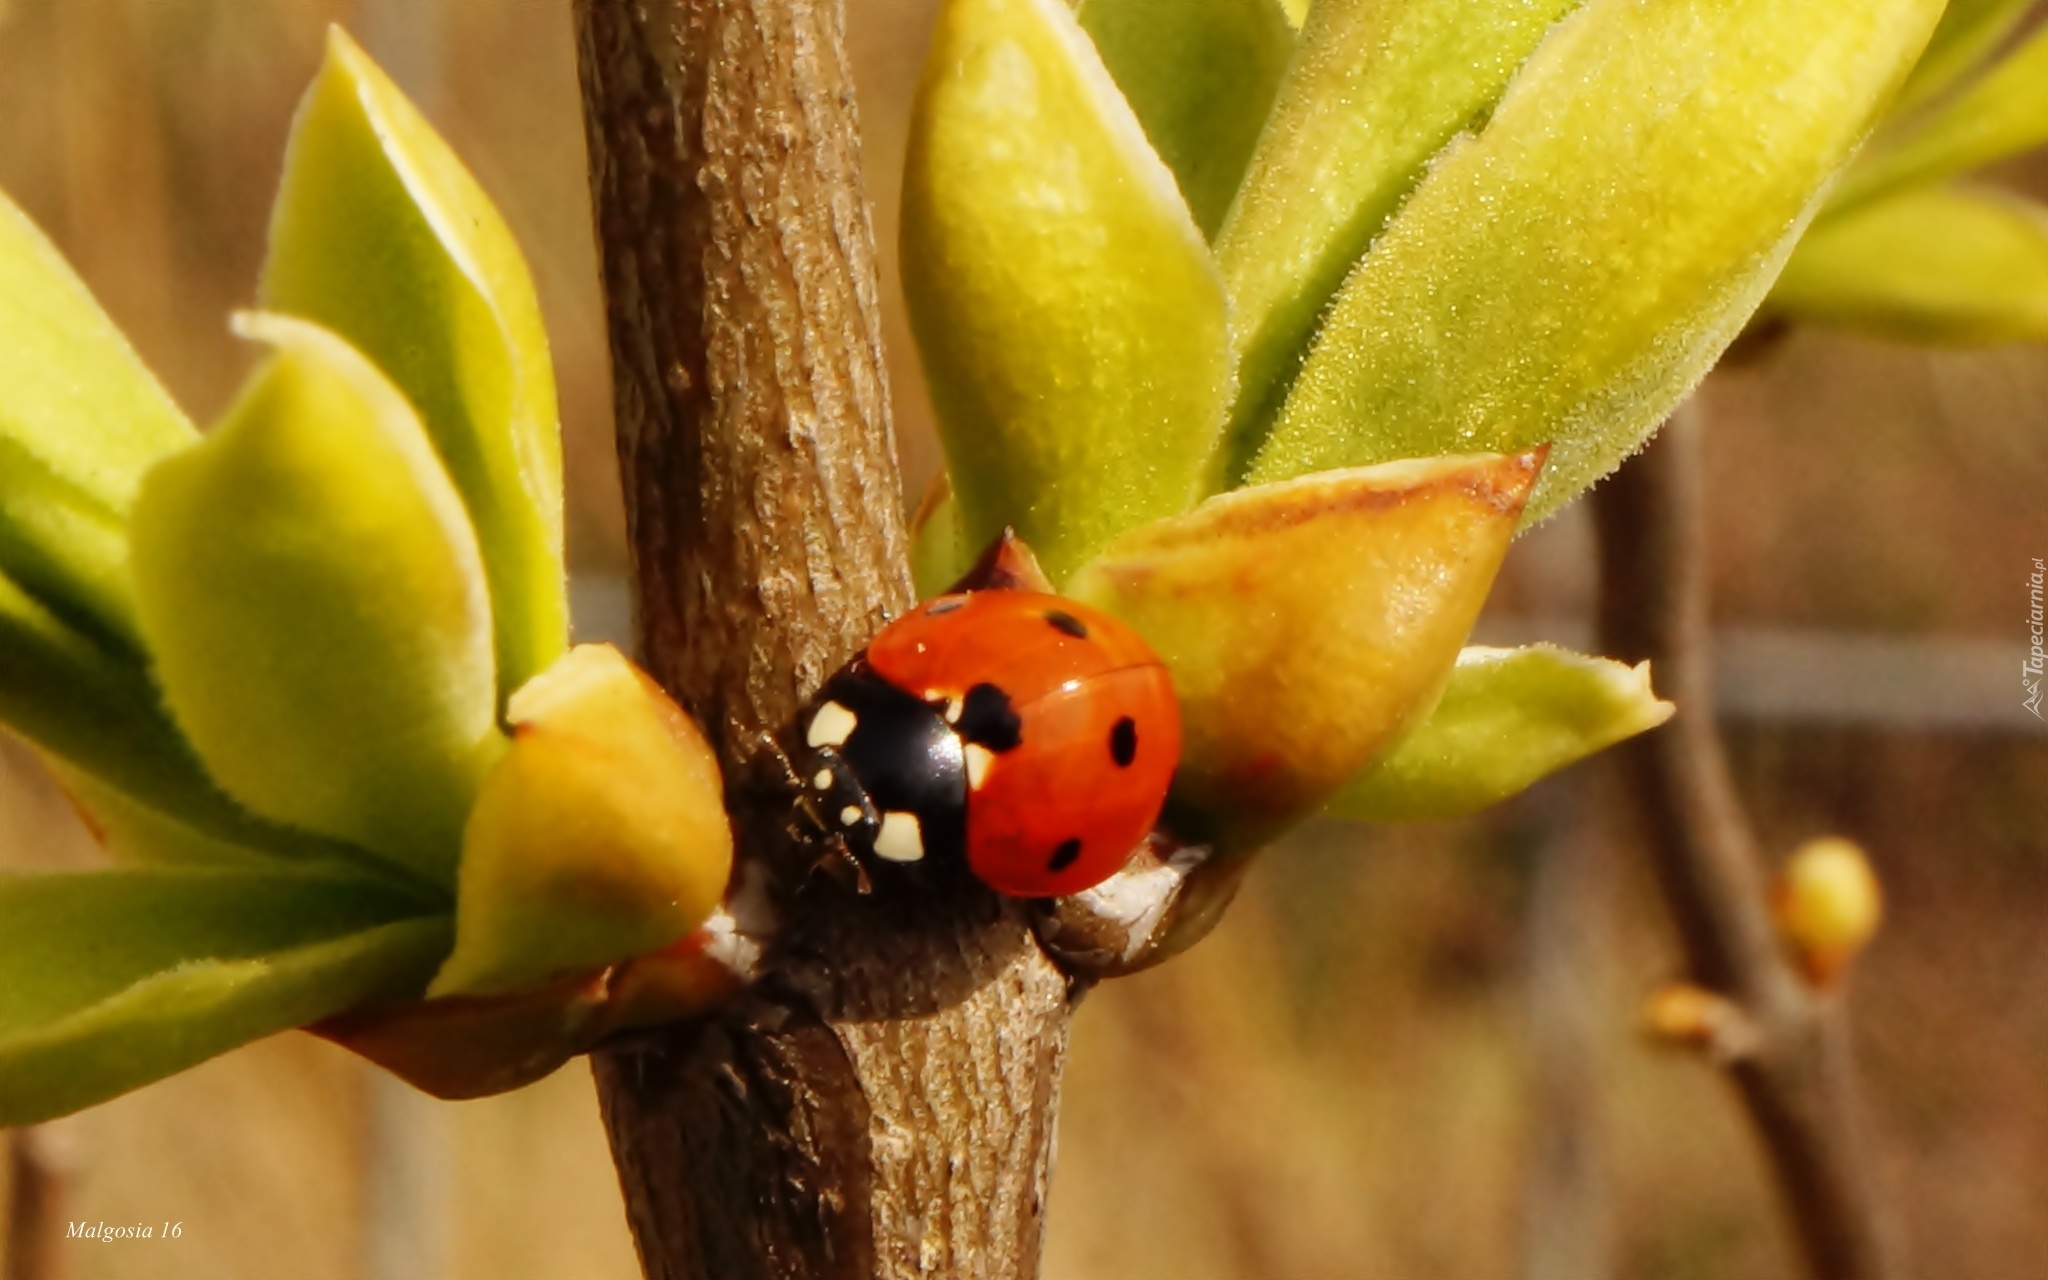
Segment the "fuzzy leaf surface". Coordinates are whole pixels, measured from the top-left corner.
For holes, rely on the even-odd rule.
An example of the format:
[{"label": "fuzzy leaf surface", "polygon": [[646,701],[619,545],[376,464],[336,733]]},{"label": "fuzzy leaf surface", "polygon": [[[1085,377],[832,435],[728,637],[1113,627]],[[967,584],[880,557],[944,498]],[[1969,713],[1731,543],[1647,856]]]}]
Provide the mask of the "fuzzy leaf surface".
[{"label": "fuzzy leaf surface", "polygon": [[1435,704],[1494,577],[1540,468],[1539,452],[1515,456],[1446,457],[1320,474],[1214,497],[1183,516],[1133,531],[1074,576],[1067,593],[1130,622],[1168,663],[1182,708],[1183,752],[1171,814],[1184,835],[1217,840],[1225,851],[1246,852],[1323,803]]},{"label": "fuzzy leaf surface", "polygon": [[1074,11],[1160,157],[1173,172],[1196,223],[1206,237],[1214,235],[1237,189],[1293,51],[1294,31],[1277,0],[1080,0]]},{"label": "fuzzy leaf surface", "polygon": [[1074,17],[1059,0],[947,0],[939,15],[913,118],[903,196],[902,262],[906,293],[939,421],[966,546],[986,546],[1008,525],[1033,546],[1056,582],[1125,529],[1185,510],[1207,485],[1231,382],[1225,304],[1220,277],[1180,193]]},{"label": "fuzzy leaf surface", "polygon": [[1553,30],[1522,69],[1479,136],[1453,145],[1438,160],[1341,289],[1250,475],[1256,483],[1405,456],[1552,444],[1551,456],[1525,519],[1538,520],[1613,468],[1648,436],[1715,361],[1762,299],[1833,173],[1844,163],[1917,55],[1942,7],[1939,0],[1590,0]]},{"label": "fuzzy leaf surface", "polygon": [[0,576],[0,720],[59,759],[202,830],[285,854],[315,843],[261,823],[220,791],[164,709],[156,688],[135,661],[71,627]]},{"label": "fuzzy leaf surface", "polygon": [[1652,692],[1647,662],[1635,667],[1542,644],[1516,649],[1469,647],[1462,651],[1440,702],[1388,755],[1346,784],[1327,809],[1333,816],[1383,822],[1453,818],[1474,812],[1520,792],[1538,780],[1607,747],[1663,723],[1676,709]]},{"label": "fuzzy leaf surface", "polygon": [[1489,110],[1547,30],[1579,0],[1325,0],[1313,8],[1301,33],[1299,55],[1280,89],[1272,116],[1216,242],[1216,252],[1233,308],[1239,384],[1230,430],[1228,476],[1243,473],[1312,337],[1319,314],[1437,152]]},{"label": "fuzzy leaf surface", "polygon": [[444,141],[389,79],[336,27],[330,35],[326,61],[299,108],[272,221],[260,296],[266,308],[314,320],[345,338],[381,369],[413,402],[471,515],[488,571],[502,696],[547,666],[567,648],[568,618],[562,539],[562,468],[554,377],[536,293],[524,259],[498,211]]},{"label": "fuzzy leaf surface", "polygon": [[85,874],[0,877],[0,1125],[25,1124],[68,1113],[179,1071],[250,1040],[315,1020],[374,998],[416,993],[449,943],[446,917],[420,917],[413,901],[343,880],[219,871],[128,870]]},{"label": "fuzzy leaf surface", "polygon": [[473,533],[459,498],[405,397],[342,339],[303,321],[261,315],[242,318],[243,332],[275,349],[203,444],[165,461],[148,475],[133,516],[136,585],[143,623],[166,702],[213,777],[244,806],[274,821],[354,843],[442,884],[452,882],[469,802],[500,751],[488,595]]},{"label": "fuzzy leaf surface", "polygon": [[138,638],[127,574],[126,519],[142,474],[159,457],[193,443],[198,435],[53,246],[17,207],[0,194],[0,575],[68,619],[132,646]]},{"label": "fuzzy leaf surface", "polygon": [[1940,187],[1907,190],[1818,224],[1801,240],[1772,293],[1766,309],[1773,315],[1912,343],[1963,345],[2048,341],[2048,209],[2021,197],[1988,189]]}]

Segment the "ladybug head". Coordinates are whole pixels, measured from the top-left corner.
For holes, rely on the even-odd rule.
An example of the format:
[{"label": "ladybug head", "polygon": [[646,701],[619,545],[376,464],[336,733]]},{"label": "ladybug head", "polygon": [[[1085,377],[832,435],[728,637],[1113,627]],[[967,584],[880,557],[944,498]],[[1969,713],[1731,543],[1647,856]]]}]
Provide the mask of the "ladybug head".
[{"label": "ladybug head", "polygon": [[863,862],[926,863],[958,867],[964,859],[967,771],[959,738],[937,709],[888,683],[857,661],[831,678],[817,695],[802,726],[804,738],[793,759],[823,835],[841,840]]}]

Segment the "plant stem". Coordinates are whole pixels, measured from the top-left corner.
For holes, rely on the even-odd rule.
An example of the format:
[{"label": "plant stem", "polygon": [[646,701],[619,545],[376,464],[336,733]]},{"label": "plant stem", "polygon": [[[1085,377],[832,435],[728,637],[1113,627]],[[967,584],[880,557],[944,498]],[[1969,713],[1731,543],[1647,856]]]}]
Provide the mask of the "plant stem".
[{"label": "plant stem", "polygon": [[1701,413],[1695,400],[1675,415],[1648,449],[1592,492],[1601,567],[1600,650],[1627,662],[1651,659],[1657,692],[1680,708],[1670,723],[1619,748],[1642,817],[1650,857],[1677,930],[1692,981],[1732,1001],[1755,1038],[1725,1064],[1766,1150],[1810,1270],[1820,1280],[1881,1280],[1898,1274],[1897,1251],[1871,1174],[1853,1064],[1839,1002],[1807,985],[1786,955],[1769,917],[1762,863],[1711,712],[1706,535],[1699,461]]},{"label": "plant stem", "polygon": [[637,1245],[648,1276],[730,1280],[939,1275],[1010,1280],[1035,1275],[1069,1004],[1067,981],[1036,946],[1021,909],[963,885],[865,898],[797,864],[786,796],[760,784],[764,735],[783,732],[812,690],[911,597],[882,353],[871,227],[860,182],[855,113],[838,0],[577,0],[575,9],[643,663],[694,714],[720,752],[742,865],[778,875],[769,889],[785,925],[767,974],[733,1009],[597,1054],[595,1068]]}]

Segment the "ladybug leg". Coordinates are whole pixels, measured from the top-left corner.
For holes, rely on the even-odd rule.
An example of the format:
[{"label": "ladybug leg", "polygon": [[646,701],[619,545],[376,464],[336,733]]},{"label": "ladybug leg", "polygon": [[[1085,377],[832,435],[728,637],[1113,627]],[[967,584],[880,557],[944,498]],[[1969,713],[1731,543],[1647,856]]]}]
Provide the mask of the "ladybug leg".
[{"label": "ladybug leg", "polygon": [[792,826],[789,833],[799,841],[808,842],[833,833],[833,828],[825,820],[810,789],[799,772],[794,761],[776,737],[764,731],[755,734],[756,759],[771,761],[776,780],[792,800],[793,806],[806,822],[803,827]]},{"label": "ladybug leg", "polygon": [[794,791],[800,793],[804,790],[801,778],[793,761],[778,739],[772,734],[765,731],[759,731],[754,734],[755,754],[757,759],[771,760],[780,778]]},{"label": "ladybug leg", "polygon": [[792,796],[795,816],[785,827],[785,833],[799,846],[824,846],[811,868],[812,874],[821,874],[861,895],[873,892],[872,881],[865,866],[849,846],[837,827],[828,822],[815,795],[780,742],[771,734],[762,731],[755,736],[759,757],[774,761],[779,780]]},{"label": "ladybug leg", "polygon": [[873,893],[873,882],[864,863],[852,851],[845,840],[834,833],[825,840],[825,848],[813,868],[813,872],[824,876],[862,896]]}]

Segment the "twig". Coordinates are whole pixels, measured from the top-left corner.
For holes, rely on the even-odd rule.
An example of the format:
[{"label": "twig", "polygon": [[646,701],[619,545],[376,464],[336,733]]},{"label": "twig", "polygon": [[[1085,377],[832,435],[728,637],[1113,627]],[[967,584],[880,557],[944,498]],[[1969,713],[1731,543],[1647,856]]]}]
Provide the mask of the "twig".
[{"label": "twig", "polygon": [[687,706],[720,750],[740,856],[781,872],[776,906],[789,923],[760,983],[729,1012],[598,1054],[596,1071],[637,1245],[650,1277],[838,1279],[921,1275],[1016,1280],[1036,1274],[1057,1093],[1069,1018],[1068,982],[1036,946],[1022,910],[964,885],[864,899],[791,863],[787,797],[752,784],[763,735],[782,731],[814,687],[911,597],[883,366],[871,228],[860,183],[853,100],[837,0],[576,0],[579,57],[607,300],[620,452],[635,562],[639,648],[649,671]]},{"label": "twig", "polygon": [[1581,773],[1544,780],[1524,797],[1536,862],[1535,882],[1528,914],[1526,964],[1533,1122],[1522,1194],[1520,1280],[1601,1280],[1614,1275],[1614,1197],[1599,1106],[1603,1088],[1597,1032],[1613,986],[1606,961],[1612,946],[1613,851],[1606,824],[1596,822],[1598,802],[1607,795],[1594,778]]},{"label": "twig", "polygon": [[1897,1253],[1867,1159],[1854,1071],[1840,1007],[1805,984],[1782,949],[1769,917],[1760,857],[1711,715],[1705,534],[1698,460],[1700,413],[1695,404],[1681,410],[1647,450],[1593,492],[1601,564],[1600,633],[1603,652],[1628,662],[1651,659],[1657,690],[1680,707],[1672,722],[1625,745],[1621,758],[1643,818],[1649,852],[1694,982],[1732,1002],[1755,1032],[1752,1044],[1725,1064],[1761,1136],[1811,1271],[1820,1280],[1881,1280],[1898,1274]]},{"label": "twig", "polygon": [[6,1206],[4,1252],[0,1252],[0,1280],[57,1280],[61,1269],[59,1253],[68,1178],[68,1165],[59,1135],[45,1127],[30,1127],[14,1131],[8,1144],[9,1192]]}]

